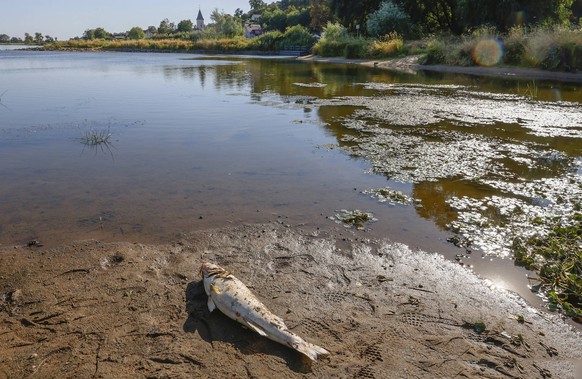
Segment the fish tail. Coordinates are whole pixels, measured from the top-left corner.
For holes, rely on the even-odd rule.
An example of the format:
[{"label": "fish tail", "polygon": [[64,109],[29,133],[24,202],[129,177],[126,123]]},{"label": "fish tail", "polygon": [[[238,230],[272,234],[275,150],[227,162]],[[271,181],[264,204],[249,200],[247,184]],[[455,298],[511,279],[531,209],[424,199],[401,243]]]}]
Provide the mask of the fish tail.
[{"label": "fish tail", "polygon": [[319,355],[328,355],[330,352],[323,348],[305,341],[301,341],[294,346],[295,349],[308,357],[313,361],[317,360]]}]

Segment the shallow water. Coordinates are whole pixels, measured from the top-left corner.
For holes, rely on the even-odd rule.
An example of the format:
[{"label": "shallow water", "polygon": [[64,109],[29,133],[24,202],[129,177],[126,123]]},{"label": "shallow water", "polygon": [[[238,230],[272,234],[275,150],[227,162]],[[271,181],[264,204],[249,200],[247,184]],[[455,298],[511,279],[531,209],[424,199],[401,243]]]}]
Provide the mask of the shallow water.
[{"label": "shallow water", "polygon": [[[48,246],[75,239],[132,240],[142,242],[171,242],[190,230],[252,222],[281,222],[314,230],[334,227],[341,210],[371,212],[376,220],[354,236],[360,238],[386,238],[463,261],[500,285],[527,295],[524,271],[490,257],[507,257],[507,241],[526,220],[515,217],[511,228],[483,230],[483,217],[513,208],[519,200],[544,217],[566,216],[580,199],[580,158],[582,154],[582,96],[576,84],[505,80],[442,74],[402,74],[350,65],[307,63],[278,59],[226,58],[171,54],[80,53],[0,51],[0,244],[22,244],[35,238]],[[89,146],[80,142],[91,132],[110,136],[107,143]],[[455,234],[473,242],[469,252],[446,241]],[[385,199],[376,195],[381,192],[403,195]]]}]

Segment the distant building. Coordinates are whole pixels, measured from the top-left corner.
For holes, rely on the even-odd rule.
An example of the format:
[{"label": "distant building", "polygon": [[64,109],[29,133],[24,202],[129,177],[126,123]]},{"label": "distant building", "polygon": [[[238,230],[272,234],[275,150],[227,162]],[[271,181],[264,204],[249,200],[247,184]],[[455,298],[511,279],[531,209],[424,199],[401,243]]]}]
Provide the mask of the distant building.
[{"label": "distant building", "polygon": [[146,28],[144,31],[145,35],[145,38],[149,39],[150,38],[156,33],[154,32],[158,30],[157,29],[155,26],[149,26],[147,30]]},{"label": "distant building", "polygon": [[259,24],[245,23],[244,26],[244,33],[246,38],[253,38],[262,34],[262,29],[260,25]]},{"label": "distant building", "polygon": [[118,33],[114,33],[112,34],[112,38],[115,40],[123,40],[128,38],[128,33],[122,32]]},{"label": "distant building", "polygon": [[202,15],[200,8],[196,19],[196,28],[200,30],[204,29],[205,27],[204,23],[204,19]]}]

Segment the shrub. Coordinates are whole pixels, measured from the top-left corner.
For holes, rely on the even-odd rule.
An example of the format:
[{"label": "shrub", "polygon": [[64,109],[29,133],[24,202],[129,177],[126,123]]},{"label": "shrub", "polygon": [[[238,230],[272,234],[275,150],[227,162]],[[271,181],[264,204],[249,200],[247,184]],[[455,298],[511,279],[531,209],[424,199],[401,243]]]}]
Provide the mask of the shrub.
[{"label": "shrub", "polygon": [[361,58],[365,56],[368,50],[369,41],[363,38],[359,38],[348,34],[347,29],[338,23],[328,23],[323,32],[322,36],[313,48],[313,53],[325,57],[337,57],[342,56],[346,58]]},{"label": "shrub", "polygon": [[393,32],[403,34],[411,30],[411,23],[409,15],[398,5],[391,0],[389,0],[381,3],[380,7],[374,12],[370,14],[366,23],[367,29],[370,34],[376,36],[380,36],[392,33]]},{"label": "shrub", "polygon": [[295,25],[286,29],[282,39],[280,42],[281,47],[288,46],[303,46],[310,47],[314,44],[314,39],[309,31],[306,27],[299,25]]},{"label": "shrub", "polygon": [[281,40],[283,39],[283,33],[277,30],[275,31],[270,31],[254,38],[251,41],[252,48],[257,50],[272,51],[277,49]]},{"label": "shrub", "polygon": [[372,57],[382,58],[383,57],[389,57],[397,55],[404,51],[404,42],[402,38],[396,33],[394,32],[377,40],[372,41],[369,47],[369,51],[368,55]]}]

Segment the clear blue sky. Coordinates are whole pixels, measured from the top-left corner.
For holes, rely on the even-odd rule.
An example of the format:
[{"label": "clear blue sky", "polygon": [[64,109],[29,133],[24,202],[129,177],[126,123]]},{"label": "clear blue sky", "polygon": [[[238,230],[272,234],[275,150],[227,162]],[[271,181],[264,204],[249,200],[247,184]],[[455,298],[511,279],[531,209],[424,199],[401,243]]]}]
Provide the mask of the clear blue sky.
[{"label": "clear blue sky", "polygon": [[212,10],[216,8],[229,14],[233,14],[238,7],[247,12],[250,8],[248,0],[96,0],[92,1],[80,0],[0,0],[0,34],[6,34],[12,37],[24,38],[24,33],[29,33],[34,36],[35,31],[63,40],[82,35],[85,30],[102,27],[109,32],[120,32],[127,31],[136,25],[145,28],[152,25],[157,27],[164,18],[176,23],[186,18],[195,22],[199,6],[207,24],[210,22],[209,16]]}]

